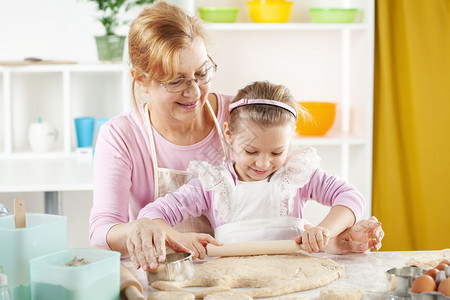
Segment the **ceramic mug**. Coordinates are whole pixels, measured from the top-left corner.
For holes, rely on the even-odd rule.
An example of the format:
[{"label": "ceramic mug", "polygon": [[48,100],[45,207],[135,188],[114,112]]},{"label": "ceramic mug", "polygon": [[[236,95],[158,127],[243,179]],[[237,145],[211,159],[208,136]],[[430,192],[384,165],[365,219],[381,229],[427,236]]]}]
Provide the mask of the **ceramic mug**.
[{"label": "ceramic mug", "polygon": [[58,134],[57,129],[48,123],[44,122],[36,122],[30,124],[29,129],[28,135],[29,143],[33,152],[46,152],[51,151],[54,147]]}]

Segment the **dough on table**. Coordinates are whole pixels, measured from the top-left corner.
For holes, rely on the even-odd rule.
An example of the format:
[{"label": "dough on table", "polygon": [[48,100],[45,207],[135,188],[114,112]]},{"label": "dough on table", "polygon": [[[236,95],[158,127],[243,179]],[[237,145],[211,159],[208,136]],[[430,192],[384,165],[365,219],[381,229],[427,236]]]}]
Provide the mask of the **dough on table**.
[{"label": "dough on table", "polygon": [[[252,288],[247,290],[241,290],[238,292],[246,294],[254,298],[272,297],[320,287],[328,284],[339,278],[343,277],[345,268],[327,257],[316,257],[298,253],[290,255],[267,255],[236,257],[223,257],[210,260],[201,264],[195,265],[195,276],[183,282],[156,281],[152,283],[151,287],[161,290],[183,291],[185,287]],[[202,298],[209,294],[201,291],[194,291],[196,298]]]},{"label": "dough on table", "polygon": [[175,292],[158,291],[160,292],[150,293],[147,299],[150,300],[175,300],[173,299],[182,300],[195,300],[195,298],[194,294],[187,292],[173,291]]},{"label": "dough on table", "polygon": [[421,268],[428,269],[434,268],[443,260],[450,260],[450,249],[444,249],[444,250],[433,252],[422,254],[414,257],[409,260],[408,263],[409,266],[416,266]]},{"label": "dough on table", "polygon": [[222,292],[211,294],[206,295],[204,298],[204,300],[231,300],[229,299],[236,300],[253,300],[253,298],[245,294],[235,292],[231,291],[226,291],[228,292]]},{"label": "dough on table", "polygon": [[362,290],[356,287],[348,287],[334,286],[330,286],[332,287],[327,287],[321,290],[320,293],[320,300],[359,300],[363,298],[364,294]]}]

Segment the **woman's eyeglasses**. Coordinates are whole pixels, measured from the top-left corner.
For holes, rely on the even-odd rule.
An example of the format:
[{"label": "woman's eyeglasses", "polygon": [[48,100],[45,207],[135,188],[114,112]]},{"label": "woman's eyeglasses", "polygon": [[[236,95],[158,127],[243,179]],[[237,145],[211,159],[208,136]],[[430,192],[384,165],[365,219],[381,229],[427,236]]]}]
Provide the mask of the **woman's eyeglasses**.
[{"label": "woman's eyeglasses", "polygon": [[194,82],[198,85],[203,85],[209,83],[214,76],[217,70],[217,65],[208,54],[208,57],[213,65],[208,67],[200,74],[196,74],[194,79],[188,78],[179,78],[169,82],[160,82],[160,86],[166,89],[167,92],[174,93],[178,93],[183,92],[191,86],[192,82]]}]

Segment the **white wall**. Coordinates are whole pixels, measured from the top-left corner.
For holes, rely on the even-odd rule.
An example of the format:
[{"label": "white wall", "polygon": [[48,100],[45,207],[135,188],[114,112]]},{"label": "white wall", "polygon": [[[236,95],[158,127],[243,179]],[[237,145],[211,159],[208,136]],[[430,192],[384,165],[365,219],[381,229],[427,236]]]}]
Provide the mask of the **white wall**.
[{"label": "white wall", "polygon": [[[0,0],[0,60],[21,60],[27,57],[36,57],[55,60],[68,60],[82,62],[97,62],[97,51],[94,36],[105,34],[103,27],[96,19],[96,8],[95,3],[84,0],[5,0]],[[131,20],[139,13],[139,9],[127,13],[125,19]],[[127,35],[128,26],[122,26],[117,30],[117,34]]]}]

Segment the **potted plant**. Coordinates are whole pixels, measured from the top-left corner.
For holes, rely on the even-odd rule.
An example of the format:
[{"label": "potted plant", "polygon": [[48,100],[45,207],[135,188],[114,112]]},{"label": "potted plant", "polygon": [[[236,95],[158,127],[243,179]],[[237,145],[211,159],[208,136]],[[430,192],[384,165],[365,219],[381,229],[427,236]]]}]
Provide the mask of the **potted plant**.
[{"label": "potted plant", "polygon": [[116,35],[115,31],[119,25],[128,23],[128,20],[124,21],[120,21],[124,14],[129,11],[133,7],[153,3],[155,0],[87,0],[87,1],[96,3],[99,16],[97,18],[104,26],[106,33],[104,36],[95,36],[96,40],[99,60],[104,61],[115,62],[122,61],[124,44],[126,36]]}]

